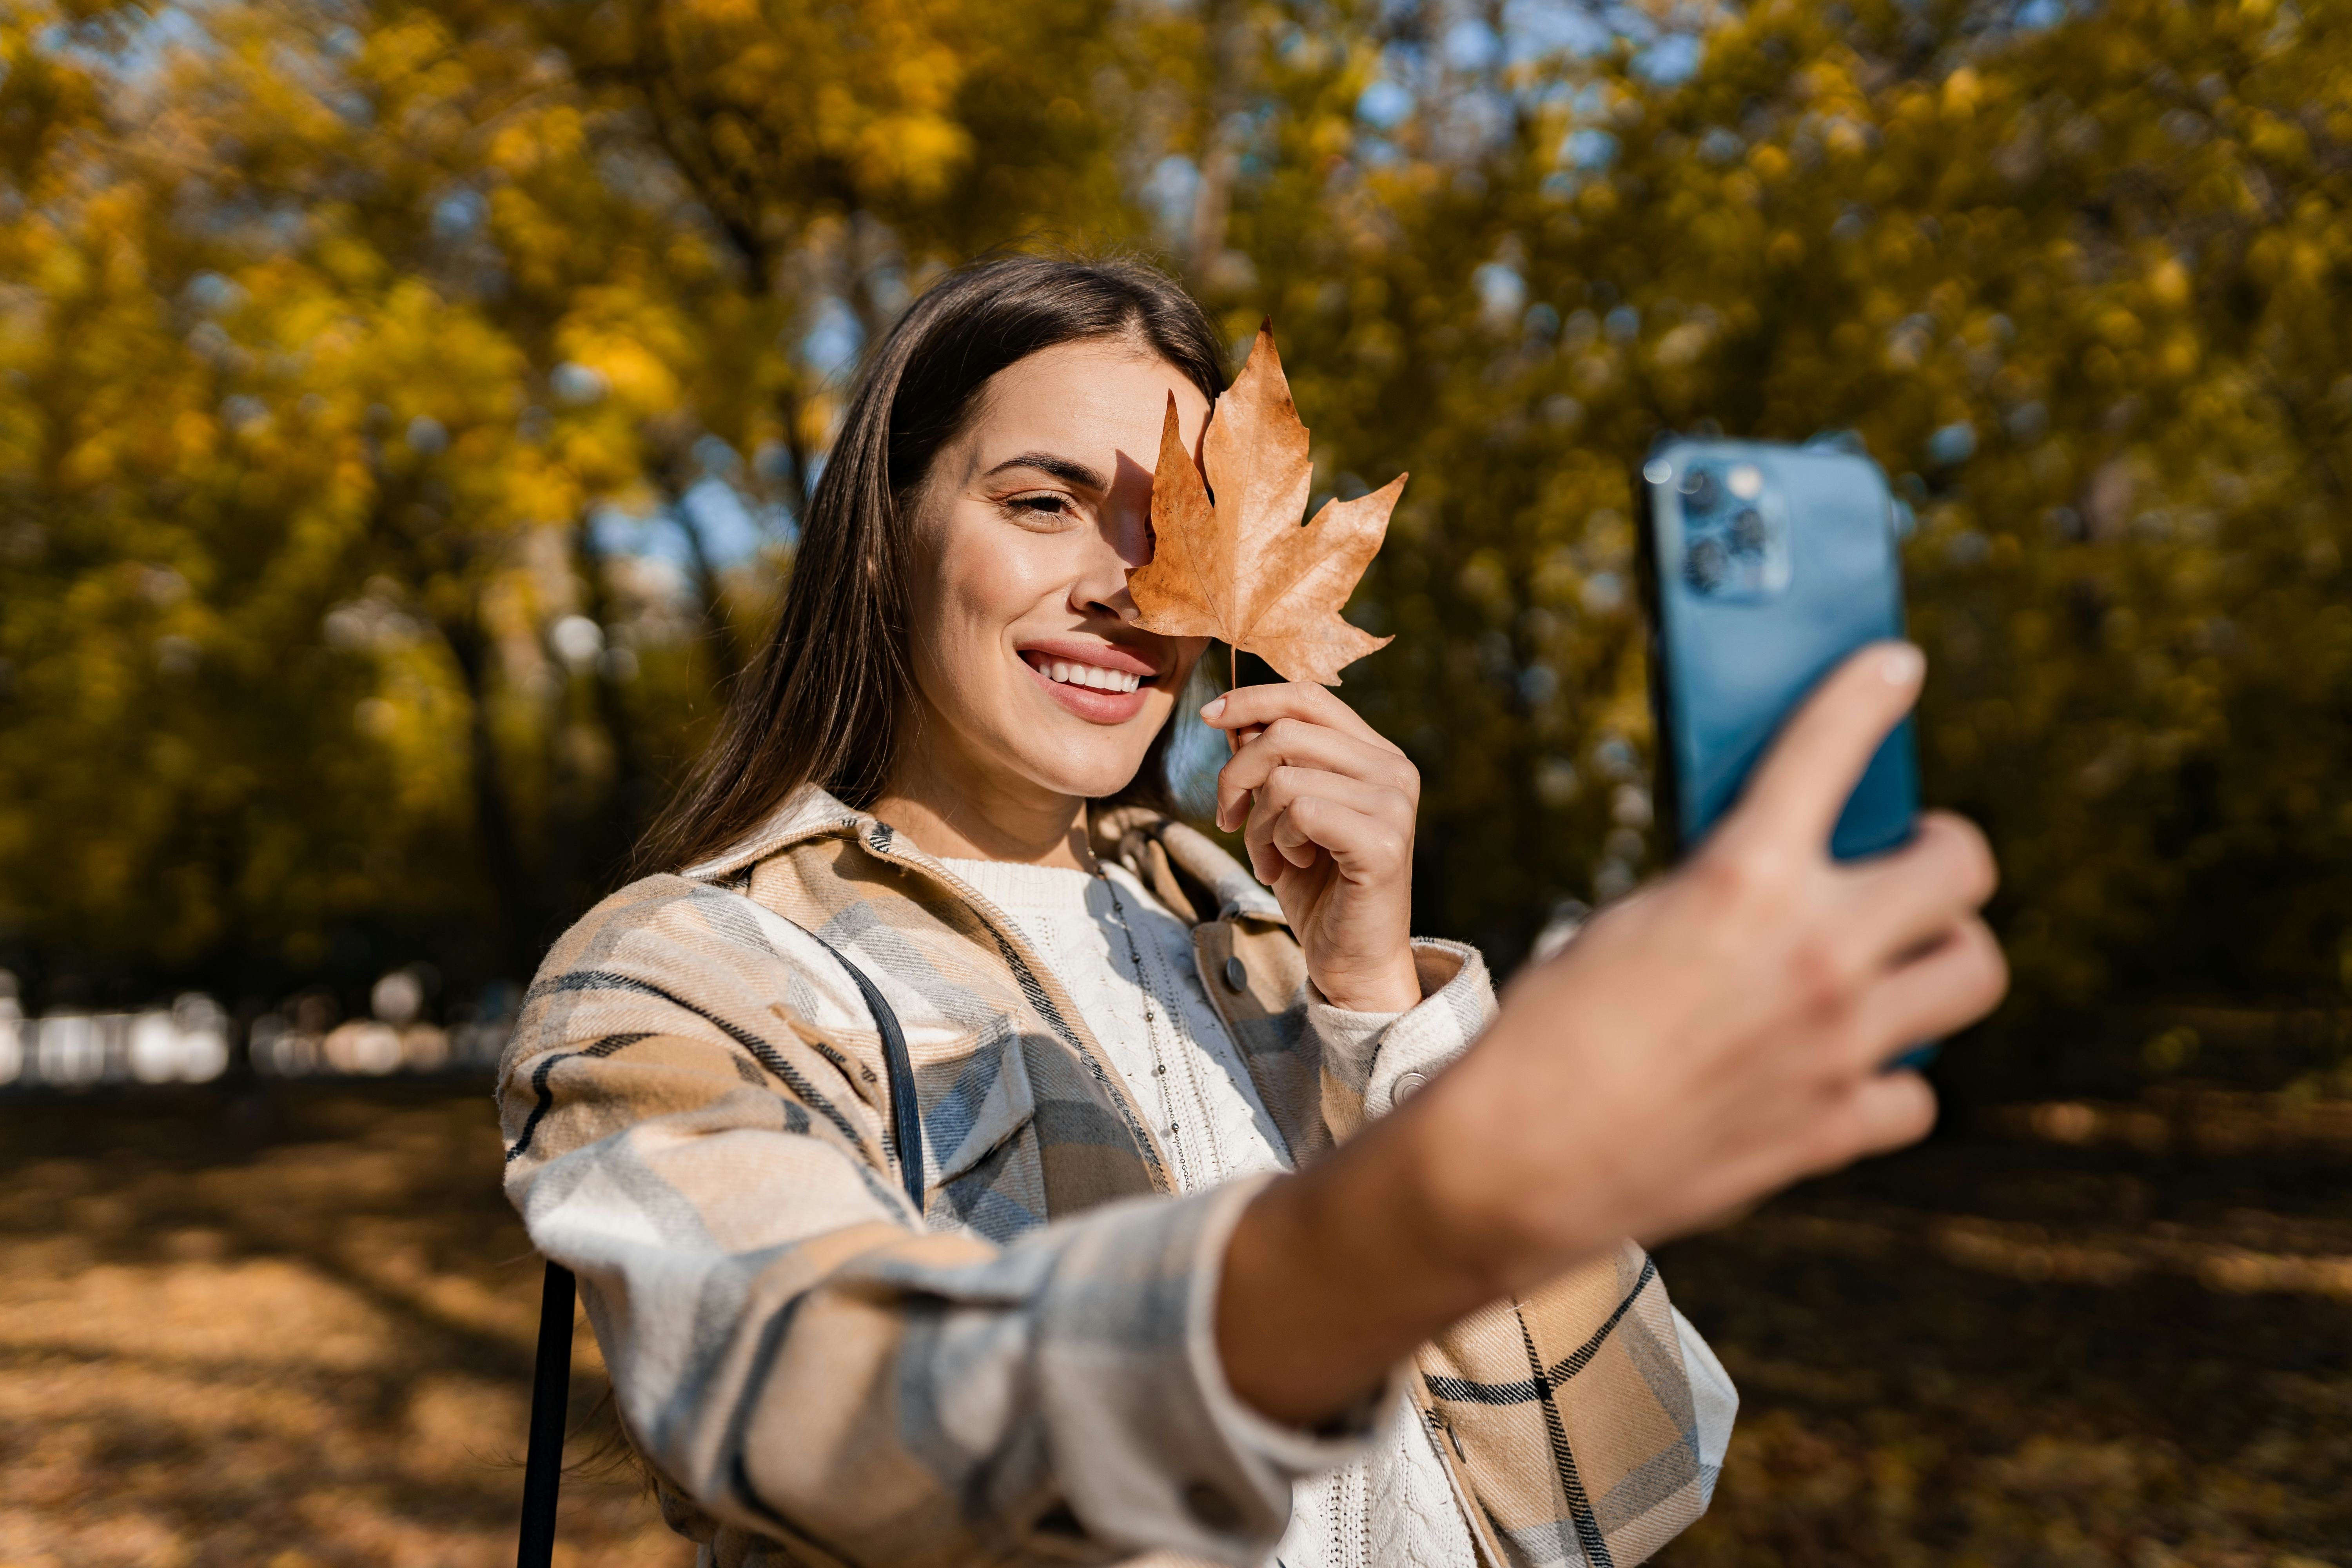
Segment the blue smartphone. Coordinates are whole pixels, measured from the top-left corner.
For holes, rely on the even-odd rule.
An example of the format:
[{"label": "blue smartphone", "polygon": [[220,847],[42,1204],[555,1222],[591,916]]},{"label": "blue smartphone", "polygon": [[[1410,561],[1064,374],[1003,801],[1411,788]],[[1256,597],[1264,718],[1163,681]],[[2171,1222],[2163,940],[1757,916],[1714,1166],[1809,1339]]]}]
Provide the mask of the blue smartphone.
[{"label": "blue smartphone", "polygon": [[[1840,447],[1668,437],[1655,446],[1637,475],[1642,587],[1649,614],[1651,691],[1659,736],[1656,796],[1671,854],[1687,854],[1727,811],[1787,717],[1834,666],[1861,645],[1904,635],[1895,505],[1883,471],[1866,457]],[[1842,859],[1895,848],[1911,836],[1919,801],[1912,721],[1906,716],[1876,752],[1836,824],[1830,847]]]},{"label": "blue smartphone", "polygon": [[[1649,620],[1651,694],[1657,729],[1656,816],[1675,858],[1688,854],[1734,804],[1747,778],[1790,714],[1830,670],[1861,645],[1904,635],[1897,508],[1883,471],[1867,457],[1843,447],[1671,437],[1659,441],[1637,471],[1640,574]],[[1913,721],[1906,715],[1876,752],[1836,822],[1829,849],[1840,859],[1858,858],[1898,847],[1913,835],[1919,803]],[[1924,1045],[1893,1065],[1918,1068],[1935,1053]]]}]

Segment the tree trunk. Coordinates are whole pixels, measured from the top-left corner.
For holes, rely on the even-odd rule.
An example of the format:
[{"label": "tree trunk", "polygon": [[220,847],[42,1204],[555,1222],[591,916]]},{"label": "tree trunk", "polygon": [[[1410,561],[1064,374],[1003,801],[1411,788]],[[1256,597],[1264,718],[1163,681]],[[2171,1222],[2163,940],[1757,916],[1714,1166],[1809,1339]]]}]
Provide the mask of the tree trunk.
[{"label": "tree trunk", "polygon": [[688,508],[676,464],[665,464],[658,477],[665,505],[688,542],[694,581],[708,628],[708,638],[715,666],[715,689],[723,693],[730,690],[746,660],[738,640],[736,628],[724,603],[724,592],[698,524]]},{"label": "tree trunk", "polygon": [[1238,172],[1239,145],[1233,121],[1246,102],[1249,18],[1245,8],[1234,0],[1211,0],[1203,23],[1208,50],[1214,66],[1213,83],[1203,111],[1206,116],[1186,257],[1187,274],[1196,286],[1204,285],[1225,247],[1232,187]]},{"label": "tree trunk", "polygon": [[535,970],[541,952],[542,900],[537,896],[509,796],[489,713],[489,642],[478,624],[469,618],[439,620],[438,627],[465,683],[468,700],[468,771],[474,803],[476,836],[485,877],[491,886],[489,914],[493,949],[507,977],[520,984]]},{"label": "tree trunk", "polygon": [[621,874],[637,838],[660,805],[658,782],[646,765],[640,739],[612,652],[614,616],[606,558],[595,542],[589,521],[584,516],[574,530],[574,545],[581,561],[580,575],[585,584],[583,610],[604,632],[606,653],[595,668],[597,710],[613,751],[614,773],[600,808],[583,829],[592,895],[602,893]]}]

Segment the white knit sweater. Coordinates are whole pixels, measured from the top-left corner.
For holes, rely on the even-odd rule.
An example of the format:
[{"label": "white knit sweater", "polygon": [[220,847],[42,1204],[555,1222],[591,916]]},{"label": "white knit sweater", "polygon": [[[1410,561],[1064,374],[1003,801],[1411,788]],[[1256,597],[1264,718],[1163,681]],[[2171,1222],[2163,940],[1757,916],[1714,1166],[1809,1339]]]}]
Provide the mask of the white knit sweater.
[{"label": "white knit sweater", "polygon": [[[1122,868],[1108,864],[1100,878],[1076,870],[951,858],[943,864],[1010,918],[1052,967],[1167,1147],[1181,1192],[1196,1192],[1248,1173],[1288,1168],[1286,1153],[1234,1043],[1200,984],[1189,929]],[[1358,1462],[1294,1487],[1292,1521],[1272,1562],[1283,1568],[1474,1568],[1477,1556],[1454,1485],[1427,1430],[1401,1402],[1384,1441]],[[1736,1393],[1710,1350],[1677,1312],[1675,1317],[1696,1402],[1703,1466],[1720,1466],[1736,1406]],[[1352,1013],[1316,1004],[1317,1022],[1326,1037],[1370,1037],[1392,1016]]]}]

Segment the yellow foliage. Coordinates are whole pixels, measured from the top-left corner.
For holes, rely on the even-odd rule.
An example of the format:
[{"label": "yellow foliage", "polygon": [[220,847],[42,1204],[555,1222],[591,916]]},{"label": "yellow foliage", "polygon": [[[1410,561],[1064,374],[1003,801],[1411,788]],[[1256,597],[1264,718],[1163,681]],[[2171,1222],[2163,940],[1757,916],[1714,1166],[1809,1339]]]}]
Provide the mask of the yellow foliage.
[{"label": "yellow foliage", "polygon": [[1942,104],[1947,116],[1965,118],[1973,112],[1983,94],[1982,85],[1975,69],[1963,65],[1950,73],[1945,79],[1942,91]]},{"label": "yellow foliage", "polygon": [[[1664,427],[1790,438],[1856,432],[1915,505],[1914,620],[1936,668],[1923,721],[1931,793],[1983,815],[2005,858],[2004,926],[2029,999],[2184,984],[2332,993],[2352,913],[2352,844],[2336,806],[2352,752],[2338,715],[2352,642],[2326,628],[2351,544],[2335,468],[2351,428],[2350,14],[2336,0],[2289,8],[2114,0],[2040,29],[1958,31],[1958,13],[1876,0],[1772,0],[1717,18],[1686,81],[1613,56],[1507,58],[1489,80],[1430,53],[1414,77],[1371,9],[992,0],[615,0],[593,7],[447,0],[360,13],[331,36],[289,0],[205,6],[205,49],[164,49],[131,95],[104,59],[41,44],[61,12],[33,0],[0,15],[0,921],[131,966],[212,951],[326,954],[361,931],[447,930],[452,972],[520,973],[534,933],[596,890],[750,647],[835,421],[846,362],[942,264],[1037,237],[1158,245],[1236,333],[1274,309],[1334,489],[1413,470],[1414,494],[1349,615],[1397,642],[1349,686],[1430,777],[1423,837],[1442,848],[1422,921],[1515,954],[1549,911],[1654,868],[1647,830],[1611,815],[1647,777],[1624,466]],[[765,531],[722,549],[685,500],[714,481]],[[1359,111],[1375,81],[1412,89],[1393,124]],[[592,621],[603,650],[562,654],[554,627]]]}]

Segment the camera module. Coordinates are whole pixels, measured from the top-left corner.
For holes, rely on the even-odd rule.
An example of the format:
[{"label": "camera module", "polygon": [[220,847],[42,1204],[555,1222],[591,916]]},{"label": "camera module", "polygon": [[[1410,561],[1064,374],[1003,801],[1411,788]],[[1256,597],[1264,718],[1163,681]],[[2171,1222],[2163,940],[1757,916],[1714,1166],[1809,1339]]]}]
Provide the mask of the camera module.
[{"label": "camera module", "polygon": [[1723,546],[1715,539],[1702,539],[1692,544],[1685,558],[1685,574],[1693,587],[1703,593],[1710,593],[1721,586],[1727,574],[1727,563]]},{"label": "camera module", "polygon": [[1718,499],[1719,489],[1714,476],[1705,469],[1694,467],[1685,471],[1678,485],[1685,513],[1703,513],[1713,510]]}]

